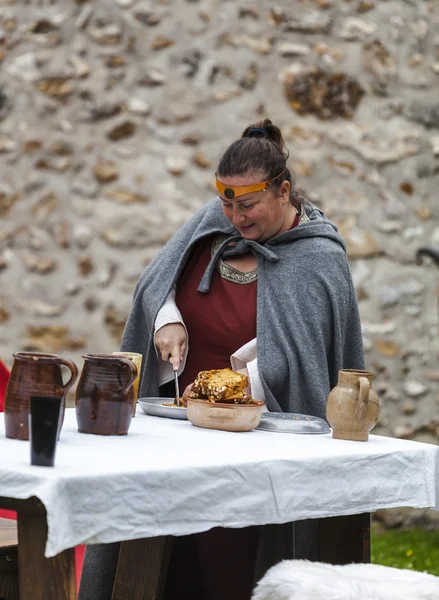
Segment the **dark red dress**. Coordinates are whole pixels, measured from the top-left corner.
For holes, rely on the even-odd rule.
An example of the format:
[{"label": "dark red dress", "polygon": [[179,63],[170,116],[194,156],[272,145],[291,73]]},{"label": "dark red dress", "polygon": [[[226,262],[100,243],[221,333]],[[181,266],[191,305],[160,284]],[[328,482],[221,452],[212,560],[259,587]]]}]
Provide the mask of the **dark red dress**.
[{"label": "dark red dress", "polygon": [[189,348],[185,369],[180,377],[181,390],[193,382],[200,370],[230,368],[230,356],[242,346],[256,337],[256,306],[257,280],[246,284],[238,284],[223,278],[216,269],[213,273],[210,290],[206,295],[196,291],[211,258],[211,251],[215,235],[202,241],[194,251],[178,282],[176,297],[176,303],[181,313],[188,332]]},{"label": "dark red dress", "polygon": [[[179,379],[181,390],[194,381],[199,371],[230,367],[230,355],[257,336],[257,279],[245,284],[236,283],[224,278],[217,269],[213,272],[209,293],[203,294],[196,290],[210,261],[215,235],[200,242],[193,252],[179,279],[176,295],[176,302],[188,331],[189,349],[185,368]],[[175,600],[183,596],[195,600],[250,600],[258,545],[260,526],[240,529],[232,529],[217,527],[199,534],[174,538],[174,542],[164,596],[164,600]],[[300,219],[297,215],[292,228],[298,225]]]}]

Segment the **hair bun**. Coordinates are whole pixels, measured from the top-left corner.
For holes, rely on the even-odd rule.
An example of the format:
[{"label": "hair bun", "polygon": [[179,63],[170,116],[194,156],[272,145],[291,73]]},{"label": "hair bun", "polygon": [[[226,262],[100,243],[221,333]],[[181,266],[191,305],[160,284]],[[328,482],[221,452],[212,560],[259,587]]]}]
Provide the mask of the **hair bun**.
[{"label": "hair bun", "polygon": [[275,144],[279,149],[282,152],[284,148],[284,142],[283,137],[280,130],[277,126],[273,124],[271,120],[266,117],[264,120],[258,123],[248,126],[243,132],[241,137],[256,138],[265,138],[269,140]]},{"label": "hair bun", "polygon": [[262,127],[255,126],[250,128],[250,129],[245,136],[246,137],[263,137],[267,138],[268,136],[266,130]]}]

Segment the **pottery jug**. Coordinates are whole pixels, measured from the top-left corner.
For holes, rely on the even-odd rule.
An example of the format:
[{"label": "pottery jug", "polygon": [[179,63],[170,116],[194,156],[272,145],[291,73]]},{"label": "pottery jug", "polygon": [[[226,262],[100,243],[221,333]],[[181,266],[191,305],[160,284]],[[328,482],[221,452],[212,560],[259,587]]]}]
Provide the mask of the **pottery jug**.
[{"label": "pottery jug", "polygon": [[333,438],[360,441],[367,441],[370,432],[377,422],[380,410],[378,395],[371,389],[373,374],[367,371],[346,369],[339,371],[339,377],[337,385],[332,389],[328,397],[326,412],[327,420],[331,426]]},{"label": "pottery jug", "polygon": [[83,356],[84,364],[76,391],[76,414],[79,432],[84,433],[103,435],[127,435],[133,412],[133,384],[137,376],[137,367],[130,359],[111,354],[88,354]]},{"label": "pottery jug", "polygon": [[[61,424],[64,417],[65,405],[65,396],[67,392],[75,382],[78,374],[78,369],[72,361],[60,357],[54,354],[50,354],[27,352],[18,352],[13,354],[14,360],[5,395],[5,427],[6,437],[16,439],[29,440],[29,432],[28,422],[29,414],[29,405],[31,396],[61,397],[63,402]],[[70,379],[64,385],[62,375],[61,366],[67,366],[71,373]]]}]

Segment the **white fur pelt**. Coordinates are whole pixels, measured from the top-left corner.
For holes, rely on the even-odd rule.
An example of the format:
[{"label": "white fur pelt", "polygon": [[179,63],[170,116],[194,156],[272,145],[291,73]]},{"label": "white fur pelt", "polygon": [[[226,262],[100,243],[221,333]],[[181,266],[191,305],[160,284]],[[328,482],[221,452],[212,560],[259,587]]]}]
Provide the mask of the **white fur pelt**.
[{"label": "white fur pelt", "polygon": [[439,600],[439,578],[432,575],[408,570],[369,564],[353,564],[340,566],[302,560],[285,560],[271,568],[258,583],[250,600]]}]

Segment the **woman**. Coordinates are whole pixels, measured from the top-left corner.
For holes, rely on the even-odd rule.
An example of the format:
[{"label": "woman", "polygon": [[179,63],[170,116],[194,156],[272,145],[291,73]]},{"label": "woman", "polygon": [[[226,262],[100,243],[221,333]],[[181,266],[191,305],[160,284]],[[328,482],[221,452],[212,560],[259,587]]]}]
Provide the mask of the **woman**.
[{"label": "woman", "polygon": [[185,386],[191,383],[199,370],[219,368],[232,365],[245,363],[249,373],[253,395],[259,397],[262,392],[269,410],[299,412],[324,417],[328,392],[336,384],[339,368],[361,368],[363,364],[362,341],[356,300],[347,262],[345,244],[335,228],[318,209],[304,201],[294,187],[280,130],[267,119],[262,124],[248,127],[241,138],[228,148],[218,164],[217,185],[219,196],[196,214],[158,254],[139,281],[121,347],[143,353],[145,358],[141,386],[141,396],[156,396],[160,386],[173,378],[171,362],[179,369],[180,381]]},{"label": "woman", "polygon": [[[247,127],[240,138],[225,151],[218,164],[216,185],[219,195],[189,220],[158,254],[139,280],[121,346],[122,350],[141,352],[144,356],[140,396],[173,396],[173,368],[178,370],[181,389],[188,391],[199,370],[229,367],[248,373],[252,396],[264,400],[270,411],[296,412],[325,417],[326,402],[330,389],[337,384],[338,370],[344,368],[363,369],[362,340],[356,298],[348,267],[345,244],[335,228],[317,208],[308,203],[297,193],[287,162],[288,157],[280,130],[268,118],[261,123]],[[217,528],[205,533],[176,539],[165,595],[166,600],[178,598],[184,584],[193,586],[184,590],[188,597],[213,600],[221,598],[244,600],[250,597],[260,528],[250,528],[240,531]],[[228,569],[217,569],[226,555]],[[194,576],[192,584],[187,583],[190,573]]]}]

